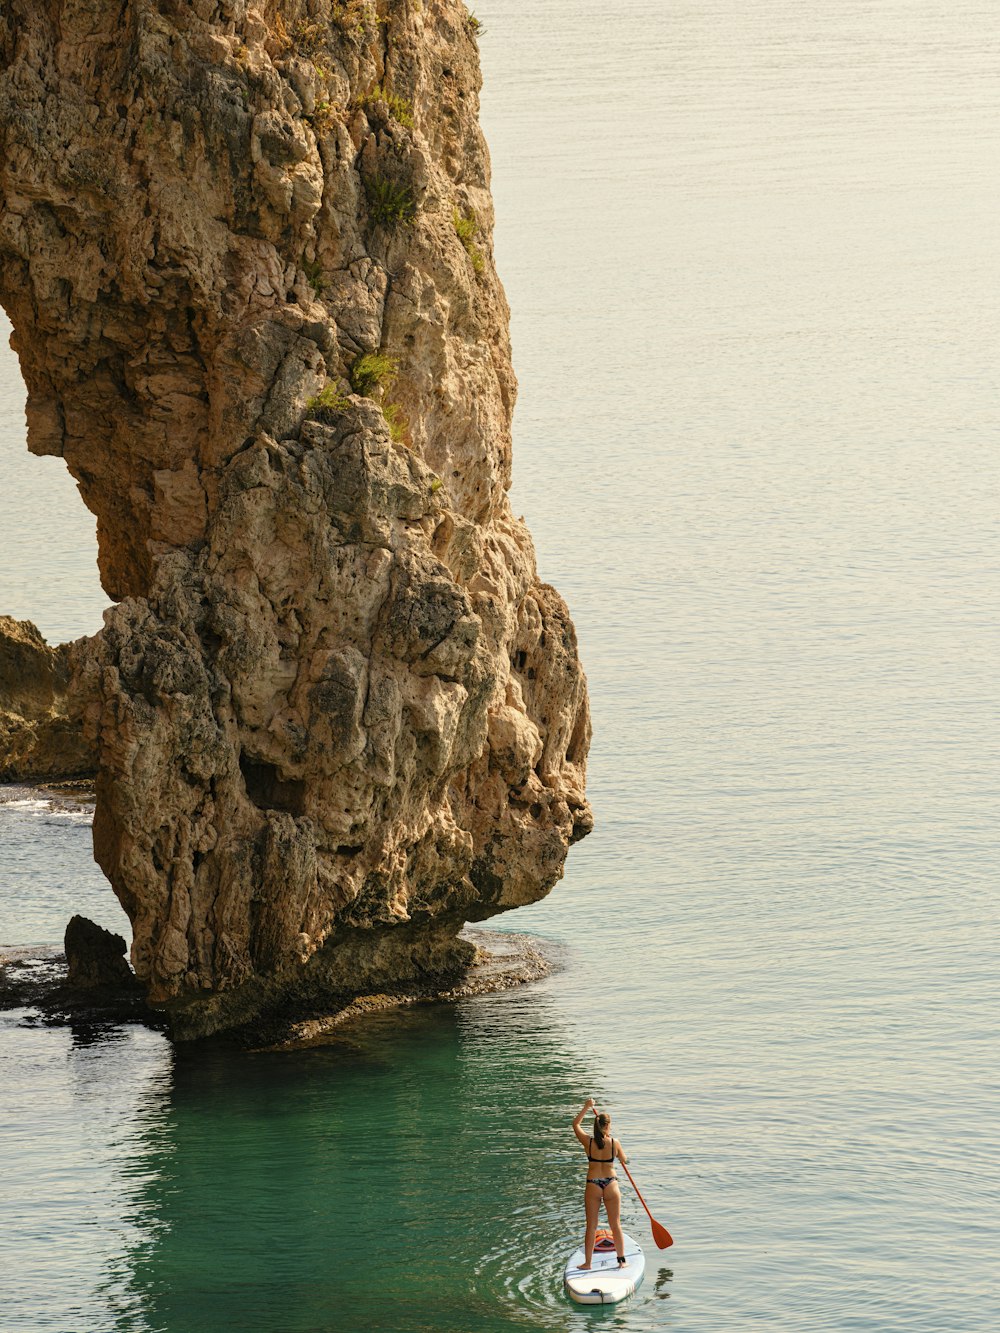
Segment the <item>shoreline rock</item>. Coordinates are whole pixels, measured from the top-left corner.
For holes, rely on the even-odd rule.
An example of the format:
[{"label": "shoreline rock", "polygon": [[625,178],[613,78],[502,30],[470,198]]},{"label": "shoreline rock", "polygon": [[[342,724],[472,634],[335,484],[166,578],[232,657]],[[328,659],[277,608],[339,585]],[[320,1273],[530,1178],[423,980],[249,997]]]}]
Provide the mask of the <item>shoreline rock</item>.
[{"label": "shoreline rock", "polygon": [[133,987],[139,984],[126,959],[127,944],[123,937],[99,926],[87,918],[75,914],[67,925],[64,938],[64,950],[67,963],[67,984],[70,988],[91,990],[109,987],[116,989]]},{"label": "shoreline rock", "polygon": [[167,1031],[167,1018],[150,1007],[133,974],[130,982],[93,987],[73,985],[68,981],[68,967],[65,953],[54,950],[48,952],[7,948],[0,956],[0,1011],[29,1010],[27,1021],[34,1026],[70,1027],[85,1033],[97,1032],[124,1023],[136,1023],[163,1032]]},{"label": "shoreline rock", "polygon": [[[563,951],[555,944],[526,934],[469,928],[461,933],[476,953],[467,970],[444,989],[432,982],[357,996],[331,997],[334,1002],[326,1011],[285,1001],[250,1025],[236,1026],[193,1043],[194,1047],[207,1043],[230,1045],[250,1051],[273,1052],[311,1047],[336,1041],[351,1022],[372,1013],[412,1004],[445,1003],[516,988],[544,978],[562,967]],[[37,1011],[39,1024],[89,1029],[136,1022],[170,1036],[171,1014],[148,1004],[134,978],[124,984],[104,984],[97,987],[70,984],[65,953],[10,949],[0,956],[0,1010],[25,1009]]]},{"label": "shoreline rock", "polygon": [[415,1004],[449,1003],[479,995],[505,991],[540,980],[557,970],[559,953],[555,946],[527,935],[481,930],[467,930],[460,936],[475,945],[476,955],[465,973],[443,990],[434,983],[346,998],[343,1008],[332,1012],[297,1015],[294,1008],[286,1013],[279,1013],[244,1030],[237,1029],[215,1040],[233,1040],[254,1050],[272,1052],[307,1048],[337,1041],[346,1025],[374,1013]]},{"label": "shoreline rock", "polygon": [[73,689],[73,673],[88,640],[51,647],[33,623],[0,615],[0,783],[42,783],[93,778],[97,770],[97,749],[93,739],[86,734],[83,715],[85,703]]},{"label": "shoreline rock", "polygon": [[185,5],[136,0],[120,9],[40,0],[0,32],[0,290],[27,389],[28,450],[63,458],[97,520],[100,577],[113,604],[101,632],[80,645],[72,669],[88,740],[98,751],[93,851],[133,925],[132,963],[153,1004],[167,1007],[179,1041],[262,1022],[282,1004],[322,1006],[329,997],[450,983],[471,961],[460,928],[543,898],[562,877],[569,848],[594,826],[585,791],[591,717],[574,626],[561,595],[540,578],[530,533],[511,509],[513,378],[507,301],[493,262],[489,157],[478,119],[481,80],[475,27],[462,0],[319,6],[276,0],[261,10],[244,0]]}]

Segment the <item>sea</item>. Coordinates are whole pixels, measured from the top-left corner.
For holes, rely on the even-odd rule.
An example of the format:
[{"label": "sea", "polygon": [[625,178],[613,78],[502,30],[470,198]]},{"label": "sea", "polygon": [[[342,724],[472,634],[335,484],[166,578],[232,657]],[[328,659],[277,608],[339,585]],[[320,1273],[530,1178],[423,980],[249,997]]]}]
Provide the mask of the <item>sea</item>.
[{"label": "sea", "polygon": [[[510,300],[518,397],[513,502],[535,537],[540,570],[569,600],[590,682],[594,725],[588,784],[597,823],[548,899],[492,924],[540,937],[560,962],[551,977],[516,991],[371,1016],[323,1048],[274,1055],[172,1048],[161,1033],[125,1023],[48,1028],[31,1009],[0,1014],[0,1328],[5,1333],[642,1333],[995,1333],[1000,1326],[1000,860],[998,303],[1000,264],[1000,31],[995,4],[971,0],[476,0],[497,219],[494,251]],[[0,341],[0,612],[34,620],[53,643],[97,630],[105,603],[95,572],[94,527],[60,461],[25,453],[22,382],[4,336]],[[0,792],[0,950],[51,951],[75,910],[127,934],[127,921],[91,860],[89,807],[10,787]],[[561,1268],[582,1235],[584,1160],[569,1126],[589,1096],[610,1111],[647,1206],[676,1242],[659,1252],[633,1187],[623,1181],[625,1225],[646,1250],[646,1280],[631,1300],[602,1310],[569,1304]]]}]

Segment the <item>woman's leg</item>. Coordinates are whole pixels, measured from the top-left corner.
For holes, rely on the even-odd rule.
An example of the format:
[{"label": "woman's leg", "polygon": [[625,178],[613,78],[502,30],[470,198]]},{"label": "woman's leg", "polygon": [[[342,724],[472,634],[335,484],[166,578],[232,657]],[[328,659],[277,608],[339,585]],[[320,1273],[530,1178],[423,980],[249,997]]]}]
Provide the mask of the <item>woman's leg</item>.
[{"label": "woman's leg", "polygon": [[604,1200],[609,1224],[613,1234],[617,1255],[622,1255],[625,1251],[624,1238],[620,1222],[621,1200],[620,1188],[617,1181],[612,1181],[606,1188],[604,1192]]},{"label": "woman's leg", "polygon": [[581,1268],[585,1269],[591,1266],[596,1239],[596,1235],[602,1192],[599,1186],[588,1182],[585,1188],[585,1204],[586,1224],[585,1247],[585,1261]]}]

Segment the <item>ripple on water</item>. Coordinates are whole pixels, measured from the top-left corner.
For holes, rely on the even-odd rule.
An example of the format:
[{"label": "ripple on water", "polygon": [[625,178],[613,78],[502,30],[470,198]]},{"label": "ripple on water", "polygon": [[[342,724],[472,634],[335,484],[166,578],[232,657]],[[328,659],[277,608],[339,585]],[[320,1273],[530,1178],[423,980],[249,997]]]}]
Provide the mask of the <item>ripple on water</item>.
[{"label": "ripple on water", "polygon": [[94,862],[91,830],[94,813],[93,801],[88,795],[56,792],[41,788],[8,785],[0,787],[0,947],[59,949],[69,917],[77,912],[130,940],[131,927],[103,874]]}]

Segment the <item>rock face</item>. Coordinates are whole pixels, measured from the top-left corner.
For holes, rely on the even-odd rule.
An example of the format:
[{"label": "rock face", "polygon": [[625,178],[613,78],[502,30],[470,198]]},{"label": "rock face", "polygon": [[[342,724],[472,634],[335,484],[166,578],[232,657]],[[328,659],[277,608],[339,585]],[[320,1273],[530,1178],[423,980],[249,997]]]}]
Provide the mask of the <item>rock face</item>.
[{"label": "rock face", "polygon": [[86,650],[86,641],[50,648],[33,623],[0,616],[0,782],[31,782],[92,775],[97,767],[96,745],[84,735],[83,702],[70,688],[73,664]]},{"label": "rock face", "polygon": [[86,918],[75,914],[67,925],[64,942],[68,973],[67,984],[83,989],[129,986],[136,980],[125,958],[127,946],[124,938],[103,928]]},{"label": "rock face", "polygon": [[528,531],[509,511],[512,379],[505,298],[492,264],[488,157],[478,126],[476,23],[458,0],[273,0],[255,9],[242,0],[6,0],[0,25],[0,291],[28,387],[28,448],[64,457],[98,523],[100,575],[116,605],[81,668],[100,756],[94,849],[134,927],[133,963],[154,1001],[169,1005],[181,1037],[235,1024],[283,996],[365,991],[399,978],[455,973],[468,957],[459,926],[543,897],[561,876],[568,846],[592,827],[583,787],[590,726],[574,631],[562,598],[538,579]]}]

